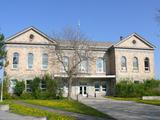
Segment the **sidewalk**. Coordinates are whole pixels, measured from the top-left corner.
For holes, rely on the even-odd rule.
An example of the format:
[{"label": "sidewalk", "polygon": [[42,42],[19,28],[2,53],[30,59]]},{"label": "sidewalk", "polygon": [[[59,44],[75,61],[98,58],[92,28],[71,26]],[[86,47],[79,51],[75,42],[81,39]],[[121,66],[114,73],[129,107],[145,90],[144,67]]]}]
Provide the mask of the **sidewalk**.
[{"label": "sidewalk", "polygon": [[46,120],[44,116],[44,118],[40,117],[41,118],[28,116],[23,116],[12,113],[3,111],[0,111],[0,120]]}]

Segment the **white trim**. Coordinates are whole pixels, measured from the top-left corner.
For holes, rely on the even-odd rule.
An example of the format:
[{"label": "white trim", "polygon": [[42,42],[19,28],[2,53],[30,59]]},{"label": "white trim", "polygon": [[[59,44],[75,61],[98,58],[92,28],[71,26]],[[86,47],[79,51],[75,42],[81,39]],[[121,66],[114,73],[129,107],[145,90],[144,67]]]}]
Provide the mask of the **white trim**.
[{"label": "white trim", "polygon": [[[12,66],[11,70],[12,69],[16,70],[19,69],[19,60],[20,62],[19,55],[20,57],[19,53],[17,52],[13,52],[12,55]],[[18,64],[13,64],[13,58],[15,53],[17,53],[18,55]],[[15,68],[13,66],[16,65],[18,66]]]},{"label": "white trim", "polygon": [[[46,70],[44,71],[48,70],[49,61],[49,57],[47,53],[42,53],[41,56],[41,70]],[[43,68],[43,55],[46,54],[48,58],[48,60],[47,63],[48,61],[47,68]]]},{"label": "white trim", "polygon": [[[81,76],[77,76],[75,77],[84,78],[115,78],[117,76],[115,75],[83,75]],[[67,74],[62,74],[64,75],[60,74],[57,74],[53,76],[56,77],[67,77]]]},{"label": "white trim", "polygon": [[[34,64],[34,54],[32,52],[28,52],[27,54],[27,70],[33,70]],[[33,61],[32,68],[29,68],[28,65],[29,67],[28,60],[28,55],[31,53],[33,56]]]}]

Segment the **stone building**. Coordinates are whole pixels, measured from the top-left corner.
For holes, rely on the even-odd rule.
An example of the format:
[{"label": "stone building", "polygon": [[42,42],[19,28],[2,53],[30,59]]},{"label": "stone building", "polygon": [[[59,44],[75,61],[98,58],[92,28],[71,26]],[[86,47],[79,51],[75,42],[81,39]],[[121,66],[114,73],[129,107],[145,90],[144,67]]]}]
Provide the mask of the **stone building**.
[{"label": "stone building", "polygon": [[[101,95],[108,95],[113,93],[114,89],[115,83],[121,80],[131,80],[134,82],[139,82],[148,79],[154,78],[154,46],[146,40],[137,34],[133,33],[127,37],[122,39],[115,44],[108,42],[95,42],[96,46],[95,46],[93,51],[94,59],[88,61],[86,66],[82,66],[85,74],[76,78],[73,83],[72,92],[72,96],[82,95],[83,96],[90,95],[88,96]],[[9,78],[11,83],[10,86],[10,92],[13,92],[14,82],[15,84],[15,79],[20,80],[24,80],[26,85],[26,91],[30,91],[29,85],[31,80],[36,76],[42,76],[47,73],[51,74],[53,77],[65,79],[64,71],[61,68],[61,64],[55,59],[55,54],[47,53],[50,45],[54,50],[56,42],[45,34],[34,27],[30,27],[10,37],[6,40],[7,60],[9,61],[9,65],[5,69],[6,73]],[[65,81],[63,84],[64,96],[66,96],[68,91],[67,90],[67,85]],[[69,62],[69,55],[72,51],[69,49],[65,50],[66,56]]]}]

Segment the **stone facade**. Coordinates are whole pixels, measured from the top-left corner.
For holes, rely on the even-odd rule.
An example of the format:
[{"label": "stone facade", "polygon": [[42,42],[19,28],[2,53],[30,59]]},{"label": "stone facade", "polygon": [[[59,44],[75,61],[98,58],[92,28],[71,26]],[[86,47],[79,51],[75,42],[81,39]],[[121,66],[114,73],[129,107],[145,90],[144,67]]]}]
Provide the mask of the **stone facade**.
[{"label": "stone facade", "polygon": [[[72,96],[76,96],[80,94],[86,96],[86,95],[90,96],[101,95],[108,95],[113,93],[115,83],[122,79],[129,79],[135,81],[141,81],[147,79],[154,78],[154,46],[145,40],[137,34],[133,34],[128,37],[120,41],[116,44],[106,43],[95,42],[96,46],[92,53],[93,54],[93,58],[89,60],[88,74],[83,75],[82,79],[76,78],[73,83],[72,91]],[[15,80],[13,79],[22,80],[32,80],[36,76],[42,76],[47,73],[51,74],[54,77],[65,78],[65,74],[61,72],[61,66],[56,57],[55,53],[50,51],[50,47],[54,51],[56,42],[35,28],[31,27],[24,30],[11,37],[6,40],[7,58],[9,64],[5,70],[10,80]],[[96,64],[97,58],[104,58],[106,63],[105,65],[106,71],[104,72],[98,73]],[[44,53],[48,54],[48,67],[45,69],[42,68],[42,56]],[[19,62],[17,68],[13,68],[13,55],[15,52],[19,54]],[[121,70],[121,56],[125,56],[127,60],[127,67],[125,72]],[[28,68],[28,53],[32,53],[34,58],[33,63],[33,68],[31,69]],[[133,70],[133,57],[138,57],[138,70]],[[146,57],[149,58],[149,70],[145,72],[144,65],[144,60]],[[68,56],[72,55],[73,50],[65,49],[64,52],[64,56]],[[68,91],[67,90],[67,83],[64,83],[64,96],[66,96]],[[99,82],[98,83],[98,88],[96,91],[95,83]]]}]

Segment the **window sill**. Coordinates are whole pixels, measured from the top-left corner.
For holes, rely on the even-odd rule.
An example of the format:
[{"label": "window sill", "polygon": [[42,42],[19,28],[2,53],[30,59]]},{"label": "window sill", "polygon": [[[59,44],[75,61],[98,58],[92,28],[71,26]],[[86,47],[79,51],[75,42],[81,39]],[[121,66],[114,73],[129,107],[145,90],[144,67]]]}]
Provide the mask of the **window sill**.
[{"label": "window sill", "polygon": [[134,70],[131,72],[137,73],[140,71],[138,70]]},{"label": "window sill", "polygon": [[20,70],[17,68],[11,68],[11,70],[16,71]]},{"label": "window sill", "polygon": [[48,71],[48,69],[43,69],[42,67],[41,71]]},{"label": "window sill", "polygon": [[107,72],[97,72],[95,73],[101,74],[105,74]]},{"label": "window sill", "polygon": [[99,91],[95,91],[95,94],[100,94],[102,92]]},{"label": "window sill", "polygon": [[126,70],[121,70],[121,72],[125,72],[124,73],[128,71]]},{"label": "window sill", "polygon": [[28,69],[25,70],[29,71],[33,71],[33,69],[26,68]]},{"label": "window sill", "polygon": [[149,70],[147,71],[145,71],[145,73],[149,73],[151,71]]}]

